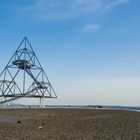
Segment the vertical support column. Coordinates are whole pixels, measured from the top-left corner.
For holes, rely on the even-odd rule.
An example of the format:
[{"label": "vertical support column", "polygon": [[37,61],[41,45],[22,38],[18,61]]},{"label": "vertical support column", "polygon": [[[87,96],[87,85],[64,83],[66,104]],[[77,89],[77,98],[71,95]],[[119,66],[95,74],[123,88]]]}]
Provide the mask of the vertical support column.
[{"label": "vertical support column", "polygon": [[45,98],[44,95],[41,99],[40,97],[40,103],[39,101],[40,108],[45,108],[45,104],[44,100],[45,102]]},{"label": "vertical support column", "polygon": [[3,103],[3,99],[1,95],[0,99],[1,103],[0,105],[1,109],[3,106],[2,101]]},{"label": "vertical support column", "polygon": [[45,102],[45,97],[43,95],[42,102],[42,108],[45,108],[45,103],[44,100]]},{"label": "vertical support column", "polygon": [[0,106],[2,109],[3,105],[3,96],[2,95],[0,99],[1,103]]},{"label": "vertical support column", "polygon": [[39,103],[40,109],[42,105],[41,102],[41,98],[39,98]]},{"label": "vertical support column", "polygon": [[[6,101],[6,97],[4,97],[4,101]],[[6,108],[6,104],[4,104],[4,108]]]}]

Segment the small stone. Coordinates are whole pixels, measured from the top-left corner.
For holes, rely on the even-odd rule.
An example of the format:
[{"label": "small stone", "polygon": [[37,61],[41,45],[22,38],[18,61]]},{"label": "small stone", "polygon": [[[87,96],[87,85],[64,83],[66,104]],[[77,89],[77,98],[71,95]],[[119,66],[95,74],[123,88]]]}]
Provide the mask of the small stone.
[{"label": "small stone", "polygon": [[39,126],[38,129],[39,130],[43,129],[43,126]]},{"label": "small stone", "polygon": [[22,122],[19,120],[16,122],[20,124]]}]

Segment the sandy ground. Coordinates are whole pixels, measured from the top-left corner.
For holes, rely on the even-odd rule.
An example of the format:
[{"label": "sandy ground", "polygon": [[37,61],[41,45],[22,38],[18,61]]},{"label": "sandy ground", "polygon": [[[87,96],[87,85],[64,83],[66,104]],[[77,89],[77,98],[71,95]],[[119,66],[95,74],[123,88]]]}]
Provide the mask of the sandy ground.
[{"label": "sandy ground", "polygon": [[123,111],[103,110],[69,109],[0,109],[0,140],[140,140],[140,113],[132,111]]}]

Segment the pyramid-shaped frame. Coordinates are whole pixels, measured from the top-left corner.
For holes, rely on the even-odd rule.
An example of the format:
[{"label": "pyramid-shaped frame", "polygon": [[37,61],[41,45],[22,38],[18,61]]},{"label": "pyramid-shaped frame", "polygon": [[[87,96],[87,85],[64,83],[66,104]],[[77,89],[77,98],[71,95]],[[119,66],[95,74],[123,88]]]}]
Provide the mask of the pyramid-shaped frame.
[{"label": "pyramid-shaped frame", "polygon": [[27,37],[25,37],[20,44],[18,48],[8,63],[5,68],[2,72],[0,76],[0,97],[2,97],[9,98],[3,102],[6,102],[17,99],[22,97],[30,98],[28,97],[35,98],[57,98],[57,96],[51,84],[36,55]]}]

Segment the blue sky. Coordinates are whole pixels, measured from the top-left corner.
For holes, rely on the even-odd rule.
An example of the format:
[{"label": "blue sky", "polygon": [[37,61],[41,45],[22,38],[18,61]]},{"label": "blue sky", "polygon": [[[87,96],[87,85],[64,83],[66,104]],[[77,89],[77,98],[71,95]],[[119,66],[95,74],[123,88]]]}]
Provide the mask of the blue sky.
[{"label": "blue sky", "polygon": [[139,16],[140,10],[140,1],[136,0],[58,0],[6,0],[8,1],[0,0],[0,44],[1,48],[0,55],[0,64],[1,62],[0,70],[2,70],[16,49],[23,37],[27,36],[30,41],[42,64],[59,97],[57,100],[47,100],[48,104],[102,104],[125,105],[140,105],[140,47],[140,20]]}]

